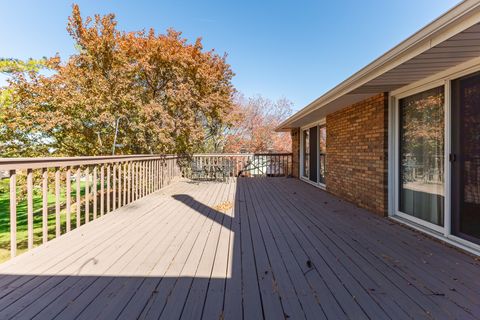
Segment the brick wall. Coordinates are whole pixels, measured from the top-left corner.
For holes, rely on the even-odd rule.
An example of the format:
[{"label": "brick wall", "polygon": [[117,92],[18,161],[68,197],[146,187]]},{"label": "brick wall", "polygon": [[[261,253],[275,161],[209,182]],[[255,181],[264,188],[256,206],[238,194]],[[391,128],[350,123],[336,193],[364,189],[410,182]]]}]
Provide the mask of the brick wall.
[{"label": "brick wall", "polygon": [[388,138],[388,94],[381,94],[345,108],[326,117],[327,139],[327,164],[326,183],[328,191],[360,206],[381,215],[387,215],[387,172],[388,166],[387,162]]},{"label": "brick wall", "polygon": [[300,162],[300,132],[299,128],[296,128],[291,130],[292,147],[292,176],[298,178],[299,178]]}]

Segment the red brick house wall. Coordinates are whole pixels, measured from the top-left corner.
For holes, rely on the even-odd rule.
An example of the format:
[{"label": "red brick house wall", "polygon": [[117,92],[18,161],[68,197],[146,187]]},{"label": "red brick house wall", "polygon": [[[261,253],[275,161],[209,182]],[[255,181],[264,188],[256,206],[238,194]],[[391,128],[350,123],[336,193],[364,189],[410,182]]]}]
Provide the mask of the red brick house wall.
[{"label": "red brick house wall", "polygon": [[326,179],[327,191],[369,210],[381,215],[387,215],[388,196],[387,183],[388,159],[387,155],[388,149],[388,94],[380,94],[326,116],[327,143],[327,166]]}]

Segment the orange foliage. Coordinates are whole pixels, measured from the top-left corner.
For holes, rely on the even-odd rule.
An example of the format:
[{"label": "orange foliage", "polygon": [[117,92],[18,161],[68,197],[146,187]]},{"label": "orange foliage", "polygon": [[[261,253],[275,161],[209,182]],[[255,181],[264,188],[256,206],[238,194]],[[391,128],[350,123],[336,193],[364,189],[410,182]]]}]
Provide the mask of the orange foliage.
[{"label": "orange foliage", "polygon": [[237,97],[234,109],[230,116],[233,125],[226,133],[224,152],[291,152],[291,138],[289,133],[279,133],[274,131],[279,124],[291,114],[291,109],[292,103],[286,99],[281,99],[275,102],[260,96],[246,99],[242,96]]}]

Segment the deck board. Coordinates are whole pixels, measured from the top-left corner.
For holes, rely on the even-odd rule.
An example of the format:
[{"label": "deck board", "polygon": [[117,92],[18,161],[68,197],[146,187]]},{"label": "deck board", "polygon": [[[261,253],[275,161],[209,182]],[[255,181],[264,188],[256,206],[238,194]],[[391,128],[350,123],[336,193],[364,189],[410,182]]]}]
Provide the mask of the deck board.
[{"label": "deck board", "polygon": [[260,319],[323,319],[480,319],[480,262],[471,256],[385,218],[381,218],[296,179],[276,178],[240,178],[222,182],[202,182],[180,181],[91,222],[70,233],[0,265],[0,319],[39,319]]}]

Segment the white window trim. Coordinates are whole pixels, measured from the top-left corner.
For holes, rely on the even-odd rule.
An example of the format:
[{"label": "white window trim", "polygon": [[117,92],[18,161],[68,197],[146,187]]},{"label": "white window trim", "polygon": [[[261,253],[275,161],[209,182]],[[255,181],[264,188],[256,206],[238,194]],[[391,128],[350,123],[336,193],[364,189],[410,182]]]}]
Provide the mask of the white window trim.
[{"label": "white window trim", "polygon": [[[300,172],[299,176],[301,180],[310,184],[317,187],[326,190],[326,184],[318,182],[313,182],[308,178],[303,175],[304,167],[304,138],[303,140],[304,131],[313,127],[318,126],[316,127],[322,126],[326,124],[326,117],[319,120],[306,125],[300,128],[300,167],[299,165]],[[320,170],[318,170],[320,161],[319,157],[317,154],[317,164],[316,162],[317,170],[317,181],[319,181]],[[320,135],[320,130],[317,129],[317,141],[319,141]],[[318,153],[318,149],[317,152]]]},{"label": "white window trim", "polygon": [[[388,179],[388,200],[389,198],[388,211],[389,217],[415,228],[428,233],[446,242],[478,255],[480,254],[480,245],[476,244],[452,234],[451,215],[451,165],[449,160],[449,156],[451,152],[451,128],[452,124],[451,113],[451,81],[473,73],[480,72],[480,58],[476,58],[446,70],[425,79],[390,92],[389,107],[389,125],[388,136],[389,134],[388,159],[389,172]],[[445,192],[444,213],[444,226],[442,227],[422,220],[403,213],[399,212],[398,208],[399,168],[399,161],[398,157],[399,153],[399,111],[398,104],[399,100],[405,97],[431,89],[440,86],[444,86],[444,91],[445,135],[444,140],[445,160],[444,169],[444,188]]]}]

